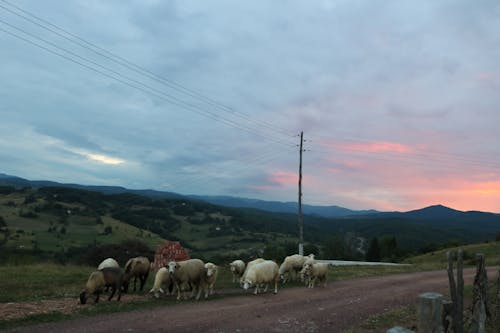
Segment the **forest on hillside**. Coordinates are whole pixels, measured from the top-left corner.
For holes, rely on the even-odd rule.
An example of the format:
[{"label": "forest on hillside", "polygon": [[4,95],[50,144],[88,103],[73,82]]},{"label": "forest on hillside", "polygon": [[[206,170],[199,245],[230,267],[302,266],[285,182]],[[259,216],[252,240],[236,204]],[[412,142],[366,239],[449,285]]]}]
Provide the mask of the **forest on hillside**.
[{"label": "forest on hillside", "polygon": [[[272,213],[252,209],[223,207],[196,200],[153,198],[128,193],[110,194],[64,187],[20,188],[0,186],[0,258],[1,262],[44,259],[94,264],[103,258],[113,255],[127,257],[137,254],[152,256],[156,247],[168,240],[176,240],[189,250],[192,256],[222,262],[227,262],[236,258],[250,258],[263,255],[280,261],[287,255],[297,252],[298,234],[297,218],[295,214]],[[331,259],[386,261],[397,261],[411,254],[427,252],[446,246],[495,240],[495,226],[481,229],[467,230],[461,225],[454,229],[445,224],[431,224],[407,220],[401,217],[378,219],[360,217],[335,219],[306,215],[304,219],[305,227],[305,252]]]}]

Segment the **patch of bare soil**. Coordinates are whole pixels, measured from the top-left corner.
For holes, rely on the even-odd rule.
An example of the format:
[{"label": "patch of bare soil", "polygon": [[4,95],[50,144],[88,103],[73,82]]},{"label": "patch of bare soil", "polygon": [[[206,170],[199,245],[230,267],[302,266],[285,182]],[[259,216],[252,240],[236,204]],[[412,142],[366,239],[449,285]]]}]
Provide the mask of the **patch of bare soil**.
[{"label": "patch of bare soil", "polygon": [[[267,332],[341,332],[366,320],[370,316],[415,303],[418,295],[428,291],[447,293],[448,279],[446,271],[425,272],[359,279],[346,281],[331,281],[326,288],[318,287],[313,289],[301,288],[291,288],[280,290],[276,296],[270,293],[255,296],[250,294],[227,298],[195,302],[182,302],[175,306],[162,306],[149,309],[95,316],[14,329],[12,332],[142,332],[214,332],[218,333]],[[472,283],[474,269],[464,270],[465,283]],[[71,308],[76,307],[76,300],[62,300],[59,306]],[[51,303],[44,303],[47,309],[53,310]]]},{"label": "patch of bare soil", "polygon": [[[83,308],[94,306],[93,301],[89,300],[87,304],[83,305],[79,304],[79,299],[75,298],[62,298],[60,299],[54,299],[34,301],[0,303],[0,318],[5,319],[16,319],[25,317],[30,315],[43,314],[54,312],[58,312],[66,314],[74,313]],[[122,295],[121,300],[122,303],[127,303],[131,301],[143,300],[145,296],[135,295]],[[107,302],[107,295],[103,294],[100,298],[100,302]],[[112,301],[116,301],[116,296],[115,296]]]}]

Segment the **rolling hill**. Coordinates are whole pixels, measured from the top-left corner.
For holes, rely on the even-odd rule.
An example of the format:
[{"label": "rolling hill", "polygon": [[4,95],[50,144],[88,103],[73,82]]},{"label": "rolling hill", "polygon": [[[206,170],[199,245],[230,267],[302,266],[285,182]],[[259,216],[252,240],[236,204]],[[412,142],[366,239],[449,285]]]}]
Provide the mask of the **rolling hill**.
[{"label": "rolling hill", "polygon": [[[215,205],[201,200],[164,192],[144,190],[129,190],[119,187],[87,186],[40,181],[36,182],[0,174],[0,246],[4,250],[22,250],[37,251],[48,256],[64,253],[82,252],[89,248],[113,244],[129,239],[140,240],[153,248],[166,240],[179,240],[196,255],[205,257],[222,256],[228,257],[257,255],[268,246],[279,246],[288,248],[294,251],[298,232],[296,212],[270,212],[253,208],[239,208]],[[315,214],[304,214],[304,233],[306,242],[324,249],[340,238],[359,239],[365,249],[373,237],[395,236],[400,248],[407,252],[415,252],[423,248],[437,248],[440,244],[473,243],[494,240],[500,229],[500,215],[482,212],[462,212],[438,205],[407,212],[378,212],[326,218]]]}]

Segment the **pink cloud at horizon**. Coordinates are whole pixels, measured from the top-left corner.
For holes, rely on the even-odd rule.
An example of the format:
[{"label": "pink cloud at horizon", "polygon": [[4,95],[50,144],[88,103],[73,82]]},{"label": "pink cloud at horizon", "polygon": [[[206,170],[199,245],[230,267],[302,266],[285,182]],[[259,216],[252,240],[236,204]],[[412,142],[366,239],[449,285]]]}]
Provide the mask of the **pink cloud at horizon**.
[{"label": "pink cloud at horizon", "polygon": [[[500,174],[493,171],[487,171],[465,164],[460,164],[458,160],[434,164],[427,160],[374,159],[367,156],[350,157],[346,158],[340,157],[329,157],[325,159],[321,170],[314,174],[328,174],[327,178],[319,180],[310,177],[312,181],[305,183],[304,191],[307,200],[308,187],[312,186],[317,193],[314,199],[319,200],[326,204],[334,204],[354,209],[367,209],[407,211],[437,204],[442,204],[458,210],[480,210],[500,213]],[[321,197],[321,193],[325,193],[325,199]]]},{"label": "pink cloud at horizon", "polygon": [[358,143],[353,143],[333,144],[333,146],[339,149],[344,150],[350,150],[372,152],[386,152],[407,153],[412,152],[414,149],[410,146],[398,143],[385,141],[378,142]]}]

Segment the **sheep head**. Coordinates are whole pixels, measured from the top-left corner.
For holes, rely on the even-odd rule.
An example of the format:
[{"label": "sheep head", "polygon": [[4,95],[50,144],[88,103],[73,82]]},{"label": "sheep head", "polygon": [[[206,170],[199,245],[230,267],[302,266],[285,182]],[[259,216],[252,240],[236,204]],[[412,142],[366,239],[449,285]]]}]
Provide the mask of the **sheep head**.
[{"label": "sheep head", "polygon": [[180,266],[177,262],[173,261],[170,261],[168,264],[168,270],[170,275],[172,275],[174,274],[176,270],[180,268]]}]

